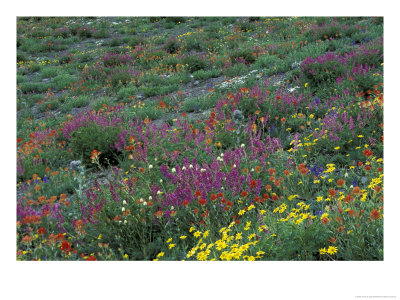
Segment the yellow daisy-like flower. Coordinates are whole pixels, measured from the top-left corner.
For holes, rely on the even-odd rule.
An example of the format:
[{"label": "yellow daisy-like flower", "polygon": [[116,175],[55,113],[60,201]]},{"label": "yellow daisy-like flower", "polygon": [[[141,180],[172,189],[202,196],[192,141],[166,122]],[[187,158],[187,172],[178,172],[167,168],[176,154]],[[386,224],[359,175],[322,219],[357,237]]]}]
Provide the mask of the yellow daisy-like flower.
[{"label": "yellow daisy-like flower", "polygon": [[338,146],[333,149],[335,150],[339,150],[340,148],[340,146]]},{"label": "yellow daisy-like flower", "polygon": [[161,257],[164,256],[164,252],[160,252],[157,256],[157,257]]},{"label": "yellow daisy-like flower", "polygon": [[187,238],[187,236],[181,236],[180,239],[182,239],[182,240]]},{"label": "yellow daisy-like flower", "polygon": [[190,227],[189,232],[191,232],[195,230],[195,228],[194,227]]},{"label": "yellow daisy-like flower", "polygon": [[170,243],[172,240],[172,238],[169,238],[166,242],[166,243]]},{"label": "yellow daisy-like flower", "polygon": [[327,253],[327,252],[326,248],[321,248],[319,251],[320,254],[322,255]]},{"label": "yellow daisy-like flower", "polygon": [[175,247],[175,244],[169,244],[169,249],[173,249],[171,248]]},{"label": "yellow daisy-like flower", "polygon": [[200,237],[201,233],[200,231],[196,231],[194,234],[194,235],[196,238]]},{"label": "yellow daisy-like flower", "polygon": [[332,255],[338,252],[338,248],[336,247],[330,246],[327,251],[328,254]]}]

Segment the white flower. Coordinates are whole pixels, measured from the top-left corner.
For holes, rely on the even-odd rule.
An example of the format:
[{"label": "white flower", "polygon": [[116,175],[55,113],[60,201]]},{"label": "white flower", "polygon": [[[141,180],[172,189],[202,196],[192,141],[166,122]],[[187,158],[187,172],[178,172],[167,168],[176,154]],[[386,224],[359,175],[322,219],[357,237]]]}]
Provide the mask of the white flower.
[{"label": "white flower", "polygon": [[244,148],[245,146],[245,144],[241,144],[241,148]]},{"label": "white flower", "polygon": [[164,182],[162,181],[164,180],[160,179],[160,183]]},{"label": "white flower", "polygon": [[123,205],[127,205],[127,203],[124,199],[123,201]]},{"label": "white flower", "polygon": [[224,155],[225,154],[221,153],[220,156],[223,157]]},{"label": "white flower", "polygon": [[344,176],[345,178],[348,177],[348,173],[346,172]]},{"label": "white flower", "polygon": [[147,204],[146,200],[145,202],[144,200],[143,205],[146,206]]},{"label": "white flower", "polygon": [[174,168],[172,168],[171,172],[174,173],[176,173],[176,169]]},{"label": "white flower", "polygon": [[140,201],[142,203],[144,201],[143,198],[140,198],[139,202]]},{"label": "white flower", "polygon": [[125,211],[125,207],[123,207],[121,209],[123,213]]},{"label": "white flower", "polygon": [[190,164],[189,167],[191,170],[193,167],[193,165]]},{"label": "white flower", "polygon": [[158,190],[157,193],[157,195],[161,195],[162,193],[162,192]]},{"label": "white flower", "polygon": [[124,220],[124,224],[128,223],[127,222],[127,220]]},{"label": "white flower", "polygon": [[254,172],[254,168],[253,169],[252,167],[251,172]]},{"label": "white flower", "polygon": [[151,169],[154,167],[151,165],[150,164],[148,168]]},{"label": "white flower", "polygon": [[236,168],[236,164],[235,165],[234,163],[233,168]]},{"label": "white flower", "polygon": [[148,199],[151,200],[152,200],[152,196],[149,196]]},{"label": "white flower", "polygon": [[184,165],[182,168],[183,171],[187,169],[186,168]]},{"label": "white flower", "polygon": [[207,170],[203,168],[199,171],[204,172]]},{"label": "white flower", "polygon": [[173,210],[174,208],[174,206],[170,206],[172,207],[169,209]]}]

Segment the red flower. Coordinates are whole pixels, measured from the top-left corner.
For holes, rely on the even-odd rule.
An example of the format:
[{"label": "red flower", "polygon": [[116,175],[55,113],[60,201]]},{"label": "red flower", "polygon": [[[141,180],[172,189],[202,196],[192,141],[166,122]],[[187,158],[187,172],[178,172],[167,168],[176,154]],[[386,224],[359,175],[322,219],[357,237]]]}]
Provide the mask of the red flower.
[{"label": "red flower", "polygon": [[366,148],[363,152],[364,156],[367,156],[368,157],[373,155],[373,152],[371,150],[367,149]]},{"label": "red flower", "polygon": [[276,173],[276,169],[272,168],[270,168],[269,171],[269,175],[275,175]]},{"label": "red flower", "polygon": [[374,209],[370,214],[370,216],[372,220],[376,220],[380,218],[381,217],[380,212],[376,209]]},{"label": "red flower", "polygon": [[190,203],[189,202],[188,200],[184,200],[182,204],[184,205],[182,206],[186,206]]},{"label": "red flower", "polygon": [[247,191],[242,191],[241,194],[242,197],[246,197],[248,195]]},{"label": "red flower", "polygon": [[96,261],[96,259],[94,255],[90,255],[90,256],[86,258],[86,261]]},{"label": "red flower", "polygon": [[229,201],[225,204],[228,206],[233,206],[233,203],[230,201]]},{"label": "red flower", "polygon": [[210,200],[216,200],[217,199],[217,195],[216,194],[212,194],[210,198],[212,199]]},{"label": "red flower", "polygon": [[252,188],[256,188],[258,186],[258,182],[254,179],[252,181],[251,179],[250,186]]},{"label": "red flower", "polygon": [[197,214],[199,210],[198,209],[194,209],[193,212]]},{"label": "red flower", "polygon": [[285,170],[283,171],[284,175],[288,176],[290,174],[289,170]]},{"label": "red flower", "polygon": [[224,196],[223,195],[221,192],[216,195],[219,197],[219,198]]},{"label": "red flower", "polygon": [[38,229],[38,234],[46,234],[47,232],[45,228],[41,227]]},{"label": "red flower", "polygon": [[64,253],[68,253],[70,252],[72,248],[72,244],[69,242],[65,240],[64,240],[61,245],[60,248]]},{"label": "red flower", "polygon": [[275,202],[278,198],[278,197],[275,193],[272,197],[272,198]]},{"label": "red flower", "polygon": [[365,165],[365,170],[368,171],[372,168],[368,165],[366,167]]},{"label": "red flower", "polygon": [[200,197],[202,195],[200,191],[196,190],[195,195],[195,197]]},{"label": "red flower", "polygon": [[199,201],[198,201],[200,205],[205,205],[207,202],[205,199],[201,198],[200,199]]}]

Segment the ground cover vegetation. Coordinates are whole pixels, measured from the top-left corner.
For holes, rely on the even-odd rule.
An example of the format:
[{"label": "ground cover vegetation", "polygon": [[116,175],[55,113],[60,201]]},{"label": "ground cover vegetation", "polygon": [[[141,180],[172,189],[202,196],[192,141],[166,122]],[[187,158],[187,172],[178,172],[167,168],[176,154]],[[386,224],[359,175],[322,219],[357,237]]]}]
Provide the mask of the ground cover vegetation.
[{"label": "ground cover vegetation", "polygon": [[17,204],[17,260],[383,260],[383,19],[378,17],[301,18],[255,17],[92,17],[78,18],[22,17],[17,19]]}]

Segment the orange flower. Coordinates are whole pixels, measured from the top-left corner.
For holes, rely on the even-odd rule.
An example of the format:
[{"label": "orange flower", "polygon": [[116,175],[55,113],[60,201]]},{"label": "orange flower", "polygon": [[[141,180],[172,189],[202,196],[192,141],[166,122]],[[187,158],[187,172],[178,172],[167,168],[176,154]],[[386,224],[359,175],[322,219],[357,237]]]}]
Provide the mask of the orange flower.
[{"label": "orange flower", "polygon": [[344,199],[345,202],[348,203],[355,198],[350,195],[346,195],[346,197]]},{"label": "orange flower", "polygon": [[167,107],[165,103],[162,101],[160,101],[158,105],[159,108],[166,108]]},{"label": "orange flower", "polygon": [[329,219],[325,217],[321,219],[321,222],[325,225],[329,224],[330,223],[330,219]]},{"label": "orange flower", "polygon": [[380,212],[376,209],[374,209],[370,214],[370,216],[372,220],[376,220],[381,218],[381,216]]},{"label": "orange flower", "polygon": [[90,158],[93,164],[95,161],[96,160],[97,160],[99,156],[99,155],[102,153],[96,150],[93,150],[91,154],[91,157]]},{"label": "orange flower", "polygon": [[284,123],[286,120],[283,116],[281,119],[281,123],[282,121]]},{"label": "orange flower", "polygon": [[308,168],[304,168],[300,170],[300,172],[303,176],[304,175],[308,173]]},{"label": "orange flower", "polygon": [[269,171],[269,175],[273,175],[276,174],[276,169],[272,168],[270,168]]},{"label": "orange flower", "polygon": [[265,187],[266,191],[272,190],[271,189],[271,185],[267,184]]},{"label": "orange flower", "polygon": [[164,211],[160,210],[156,212],[155,215],[157,217],[162,217],[163,213],[163,212]]},{"label": "orange flower", "polygon": [[350,216],[355,216],[356,214],[356,212],[352,209],[348,212]]},{"label": "orange flower", "polygon": [[345,183],[346,182],[342,179],[338,179],[340,180],[337,180],[337,185],[339,186],[343,186]]},{"label": "orange flower", "polygon": [[330,190],[329,188],[329,192],[328,190],[330,196],[335,197],[337,193],[337,191],[332,188]]},{"label": "orange flower", "polygon": [[241,194],[242,197],[246,197],[248,195],[247,191],[242,191]]},{"label": "orange flower", "polygon": [[357,186],[353,188],[352,193],[357,195],[360,194],[361,191],[359,187]]},{"label": "orange flower", "polygon": [[283,171],[284,175],[288,176],[290,174],[289,170],[285,170]]},{"label": "orange flower", "polygon": [[261,167],[260,166],[256,166],[255,170],[256,172],[260,172],[261,171]]}]

